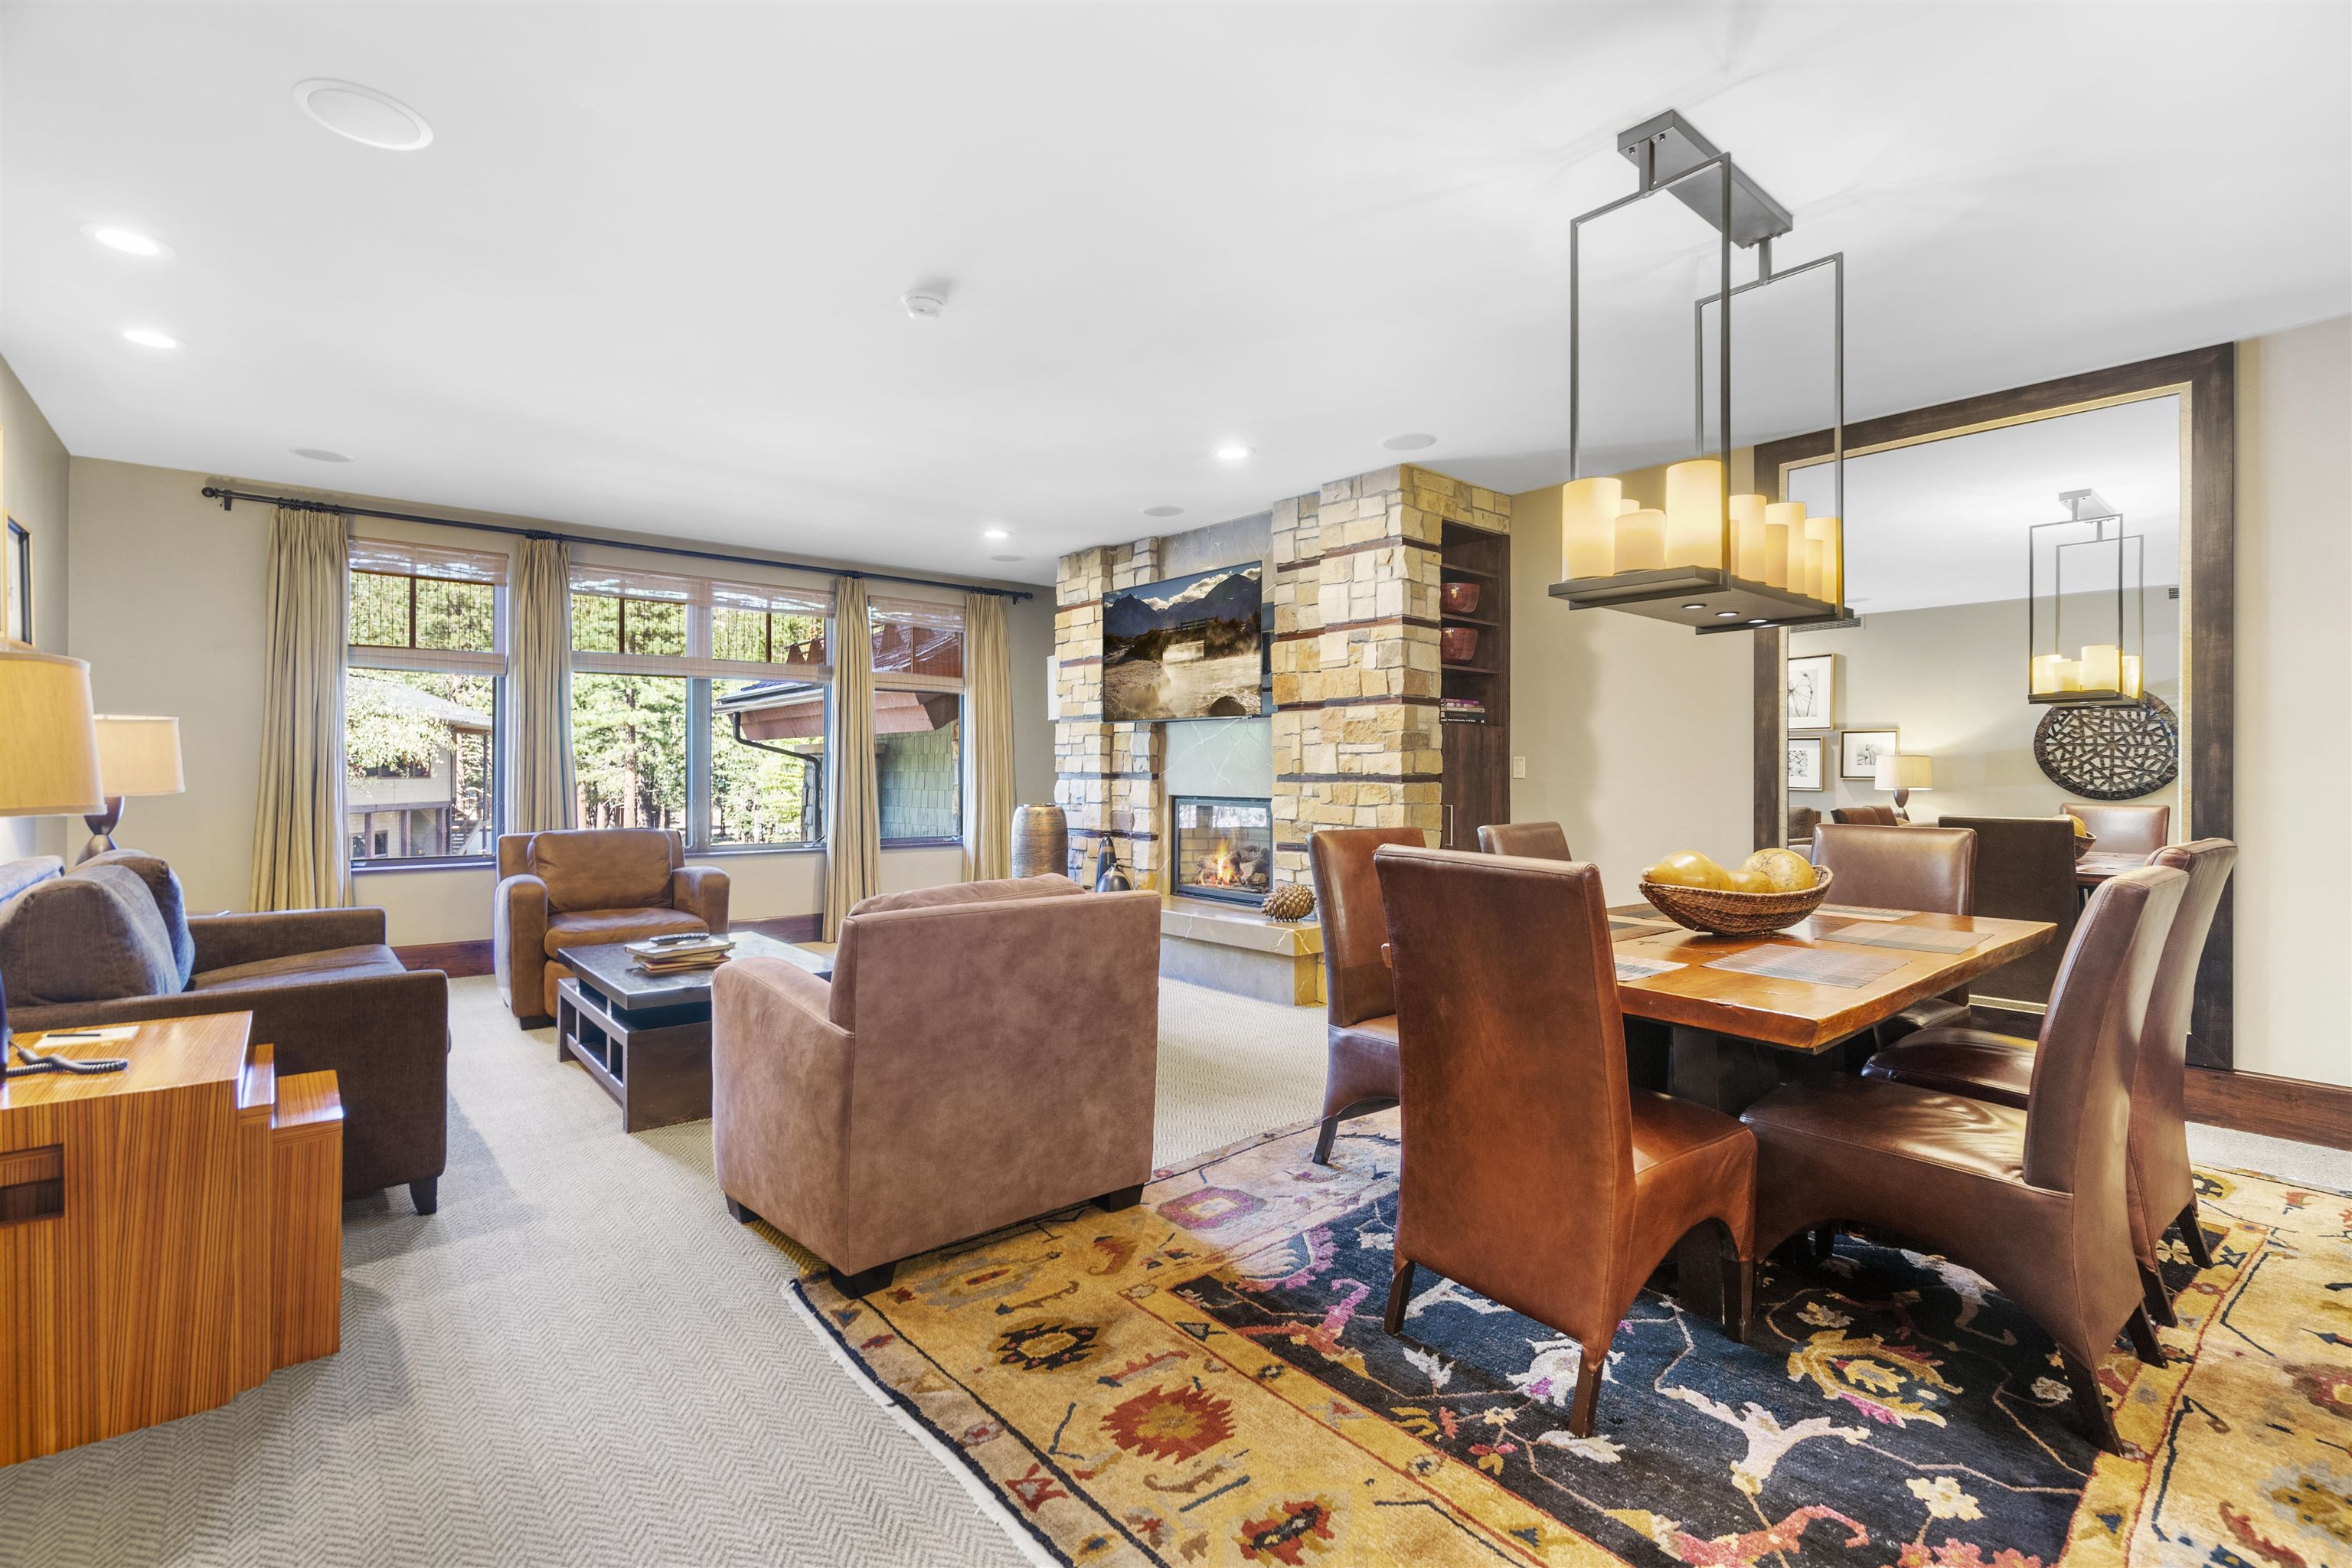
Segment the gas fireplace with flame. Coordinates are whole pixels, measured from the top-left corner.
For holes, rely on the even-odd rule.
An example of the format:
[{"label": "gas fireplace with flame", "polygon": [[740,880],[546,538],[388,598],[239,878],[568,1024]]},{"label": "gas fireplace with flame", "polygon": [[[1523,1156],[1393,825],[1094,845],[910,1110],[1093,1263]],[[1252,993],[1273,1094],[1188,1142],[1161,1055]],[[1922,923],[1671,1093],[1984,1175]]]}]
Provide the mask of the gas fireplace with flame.
[{"label": "gas fireplace with flame", "polygon": [[1246,798],[1178,796],[1171,801],[1173,891],[1181,895],[1254,904],[1263,900],[1272,884],[1273,849],[1270,801]]}]

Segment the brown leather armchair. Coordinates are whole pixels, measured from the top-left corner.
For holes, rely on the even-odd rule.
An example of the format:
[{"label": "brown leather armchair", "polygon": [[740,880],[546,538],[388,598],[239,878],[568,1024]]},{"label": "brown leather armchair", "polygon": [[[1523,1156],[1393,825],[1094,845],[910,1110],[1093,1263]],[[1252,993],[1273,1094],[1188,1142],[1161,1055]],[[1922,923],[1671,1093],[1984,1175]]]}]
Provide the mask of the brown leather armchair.
[{"label": "brown leather armchair", "polygon": [[1978,837],[1974,879],[1975,913],[1985,917],[2047,921],[2056,927],[2051,942],[1974,980],[1971,993],[1991,1004],[2023,1003],[2036,1008],[2046,1003],[2079,916],[2083,900],[2076,879],[2074,841],[2071,823],[2062,816],[2021,818],[1944,816],[1938,826],[1972,830]]},{"label": "brown leather armchair", "polygon": [[1862,805],[1832,808],[1832,823],[1892,826],[1904,826],[1892,805]]},{"label": "brown leather armchair", "polygon": [[1395,1008],[1391,973],[1381,950],[1388,937],[1380,885],[1372,862],[1375,852],[1383,845],[1423,845],[1422,830],[1403,827],[1325,829],[1310,836],[1310,861],[1322,931],[1327,1000],[1327,1090],[1313,1162],[1328,1165],[1339,1121],[1375,1112],[1396,1103],[1400,1091]]},{"label": "brown leather armchair", "polygon": [[[1835,873],[1837,901],[1852,906],[1897,909],[1960,915],[1974,914],[1975,834],[1963,828],[1834,823],[1816,827],[1812,855],[1814,864]],[[1876,1026],[1876,1038],[1885,1045],[1921,1028],[1968,1024],[1971,1020],[1969,987],[1964,984],[1942,995],[1911,1005]]]},{"label": "brown leather armchair", "polygon": [[1556,822],[1481,825],[1477,830],[1479,851],[1486,854],[1566,861],[1574,859],[1561,826]]},{"label": "brown leather armchair", "polygon": [[1791,848],[1801,844],[1809,845],[1821,820],[1819,809],[1809,807],[1790,807],[1788,812],[1785,842]]},{"label": "brown leather armchair", "polygon": [[[2147,864],[2180,869],[2190,879],[2165,945],[2134,1068],[2128,1145],[2133,1240],[2147,1310],[2159,1323],[2171,1324],[2176,1320],[2159,1273],[2158,1244],[2168,1227],[2178,1226],[2182,1241],[2200,1268],[2212,1262],[2200,1220],[2185,1132],[2186,1046],[2197,973],[2213,919],[2238,855],[2231,840],[2215,838],[2157,850]],[[1977,1029],[1929,1029],[1871,1058],[1864,1074],[2024,1109],[2030,1102],[2036,1042]]]},{"label": "brown leather armchair", "polygon": [[2069,802],[2062,804],[2061,813],[2082,822],[2095,839],[2096,847],[2102,853],[2151,854],[2169,843],[2170,805],[2100,805]]},{"label": "brown leather armchair", "polygon": [[762,1217],[825,1259],[845,1295],[865,1295],[887,1284],[898,1259],[1088,1200],[1108,1209],[1133,1205],[1151,1171],[1158,1029],[1160,898],[1154,891],[1085,894],[1066,877],[1051,874],[866,899],[844,920],[829,983],[778,958],[738,958],[713,976],[712,1131],[717,1179],[736,1218]]},{"label": "brown leather armchair", "polygon": [[1386,1329],[1400,1331],[1415,1267],[1425,1267],[1576,1339],[1581,1352],[1569,1425],[1576,1436],[1590,1435],[1601,1374],[1615,1329],[1653,1270],[1694,1227],[1712,1223],[1727,1234],[1738,1260],[1727,1266],[1725,1298],[1732,1337],[1745,1340],[1752,1299],[1755,1142],[1735,1120],[1706,1107],[1629,1087],[1608,915],[1596,867],[1391,846],[1375,856],[1393,957],[1403,1079],[1403,1152]]},{"label": "brown leather armchair", "polygon": [[623,942],[684,931],[727,931],[730,879],[716,868],[684,866],[682,837],[675,830],[615,828],[502,835],[498,841],[499,883],[493,899],[494,967],[502,998],[527,1027],[545,1024],[554,1016],[557,983],[570,973],[560,960],[562,949]]},{"label": "brown leather armchair", "polygon": [[2164,1364],[2134,1264],[2126,1167],[2127,1122],[2134,1068],[2157,971],[2189,878],[2168,868],[2144,868],[2110,879],[2097,890],[2074,938],[2043,1026],[2026,1110],[1879,1079],[1837,1076],[1781,1089],[1753,1103],[1742,1119],[1759,1138],[1756,1244],[1767,1250],[1798,1231],[1838,1220],[1883,1228],[1982,1274],[2053,1336],[2086,1434],[2105,1451],[2121,1452],[2095,1371],[2122,1330],[2148,1365]]}]

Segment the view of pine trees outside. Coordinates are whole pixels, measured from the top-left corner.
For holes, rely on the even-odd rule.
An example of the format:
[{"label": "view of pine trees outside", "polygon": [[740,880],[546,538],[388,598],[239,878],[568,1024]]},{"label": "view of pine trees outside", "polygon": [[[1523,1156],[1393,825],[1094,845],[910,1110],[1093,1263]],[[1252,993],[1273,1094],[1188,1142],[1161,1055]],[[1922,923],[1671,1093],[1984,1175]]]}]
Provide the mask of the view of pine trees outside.
[{"label": "view of pine trees outside", "polygon": [[[720,844],[764,844],[817,842],[824,836],[820,804],[824,752],[823,739],[765,743],[786,746],[791,755],[739,742],[727,715],[713,711],[710,749],[711,784],[710,841]],[[712,683],[714,700],[747,689],[757,682],[719,680]]]},{"label": "view of pine trees outside", "polygon": [[578,827],[635,827],[686,828],[688,804],[688,679],[677,677],[577,673],[572,676],[572,737]]},{"label": "view of pine trees outside", "polygon": [[488,856],[495,828],[497,678],[484,674],[366,668],[368,649],[488,651],[495,647],[496,588],[491,584],[355,570],[351,575],[348,640],[352,649],[345,684],[347,839],[353,861]]}]

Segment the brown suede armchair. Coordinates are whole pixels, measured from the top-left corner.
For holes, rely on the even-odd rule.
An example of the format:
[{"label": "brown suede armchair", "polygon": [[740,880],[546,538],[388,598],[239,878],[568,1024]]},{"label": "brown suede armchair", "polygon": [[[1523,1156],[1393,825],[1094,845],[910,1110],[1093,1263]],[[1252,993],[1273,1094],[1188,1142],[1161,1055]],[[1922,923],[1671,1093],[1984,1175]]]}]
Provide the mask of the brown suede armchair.
[{"label": "brown suede armchair", "polygon": [[686,931],[727,932],[730,879],[715,868],[685,867],[681,835],[670,829],[593,829],[500,836],[498,846],[499,880],[493,899],[494,966],[502,999],[527,1027],[548,1023],[555,1012],[557,983],[571,973],[560,960],[563,948],[596,946]]},{"label": "brown suede armchair", "polygon": [[1053,874],[866,899],[844,921],[829,983],[780,959],[742,957],[713,976],[712,1103],[717,1179],[737,1219],[763,1218],[825,1259],[844,1293],[863,1296],[887,1284],[899,1260],[1056,1209],[1093,1201],[1111,1209],[1135,1204],[1151,1171],[1158,1026],[1160,899],[1155,891],[1087,895],[1067,878]]}]

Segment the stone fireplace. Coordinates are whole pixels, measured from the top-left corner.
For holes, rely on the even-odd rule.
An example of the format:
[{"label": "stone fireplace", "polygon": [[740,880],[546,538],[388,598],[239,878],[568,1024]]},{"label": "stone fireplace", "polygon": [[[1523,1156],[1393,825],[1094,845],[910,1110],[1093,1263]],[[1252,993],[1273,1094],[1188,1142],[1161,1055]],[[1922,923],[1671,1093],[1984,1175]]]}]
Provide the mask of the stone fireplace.
[{"label": "stone fireplace", "polygon": [[1274,852],[1271,802],[1267,799],[1176,795],[1171,801],[1171,852],[1169,859],[1173,892],[1182,896],[1220,900],[1254,906],[1262,901],[1273,882]]}]

